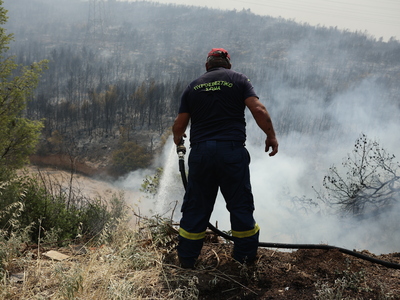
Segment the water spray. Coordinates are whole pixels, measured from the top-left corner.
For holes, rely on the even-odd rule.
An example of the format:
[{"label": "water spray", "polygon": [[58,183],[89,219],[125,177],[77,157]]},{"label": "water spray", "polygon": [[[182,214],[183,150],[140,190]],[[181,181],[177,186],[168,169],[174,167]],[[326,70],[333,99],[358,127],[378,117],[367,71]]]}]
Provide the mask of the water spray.
[{"label": "water spray", "polygon": [[[337,250],[343,253],[365,260],[369,261],[373,263],[379,264],[389,268],[400,269],[400,264],[385,261],[368,256],[354,251],[339,247],[330,245],[316,244],[287,244],[283,243],[263,242],[259,242],[258,247],[273,248],[296,249],[310,249],[333,250]],[[183,185],[186,191],[187,185],[187,179],[185,169],[185,160],[186,148],[184,145],[184,139],[182,138],[181,142],[176,148],[179,159],[179,169],[181,176]],[[210,223],[208,223],[209,229],[219,236],[220,236],[227,240],[233,241],[233,237],[221,231],[214,226]]]}]

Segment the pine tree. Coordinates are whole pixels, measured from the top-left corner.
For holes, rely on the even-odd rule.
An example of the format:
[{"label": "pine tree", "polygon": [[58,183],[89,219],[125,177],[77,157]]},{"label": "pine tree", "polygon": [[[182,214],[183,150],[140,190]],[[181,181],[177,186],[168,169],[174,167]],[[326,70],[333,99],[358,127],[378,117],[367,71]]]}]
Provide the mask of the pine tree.
[{"label": "pine tree", "polygon": [[27,103],[38,83],[40,75],[47,66],[47,61],[43,61],[26,66],[20,66],[16,64],[13,57],[7,57],[7,52],[9,49],[9,44],[13,39],[13,34],[7,34],[5,29],[1,26],[7,22],[7,11],[3,7],[3,1],[0,0],[0,181],[7,180],[15,170],[22,167],[28,160],[29,155],[33,153],[39,138],[42,125],[41,121],[33,121],[24,117],[25,108]]}]

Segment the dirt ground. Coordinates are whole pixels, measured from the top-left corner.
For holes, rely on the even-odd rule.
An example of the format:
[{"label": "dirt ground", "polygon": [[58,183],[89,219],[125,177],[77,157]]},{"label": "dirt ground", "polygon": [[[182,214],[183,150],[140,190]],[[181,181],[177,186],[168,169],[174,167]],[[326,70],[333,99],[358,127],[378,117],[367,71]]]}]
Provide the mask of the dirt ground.
[{"label": "dirt ground", "polygon": [[[199,293],[198,299],[400,299],[400,270],[389,268],[345,254],[337,250],[311,250],[305,249],[288,252],[275,249],[260,248],[257,262],[251,266],[240,265],[232,260],[230,254],[233,245],[227,244],[216,244],[208,243],[203,247],[202,254],[195,270],[172,269],[171,277],[179,273],[190,272],[196,280]],[[364,251],[364,255],[371,256],[378,259],[400,264],[400,253],[377,256]],[[169,262],[173,264],[177,263],[176,256],[172,255]]]}]

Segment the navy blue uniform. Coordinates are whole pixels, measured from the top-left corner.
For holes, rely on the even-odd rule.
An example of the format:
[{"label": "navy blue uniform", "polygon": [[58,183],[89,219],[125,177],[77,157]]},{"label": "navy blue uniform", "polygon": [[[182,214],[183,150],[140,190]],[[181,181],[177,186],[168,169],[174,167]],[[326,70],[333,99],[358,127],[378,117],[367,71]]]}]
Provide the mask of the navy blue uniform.
[{"label": "navy blue uniform", "polygon": [[228,140],[245,142],[246,138],[245,127],[246,126],[244,114],[245,106],[244,100],[252,96],[257,97],[249,80],[245,75],[222,67],[218,67],[210,70],[189,85],[183,93],[179,113],[190,113],[191,121],[191,131],[190,135],[191,143],[196,143],[208,140]]},{"label": "navy blue uniform", "polygon": [[199,255],[201,250],[208,222],[211,215],[219,187],[226,202],[227,209],[230,213],[231,228],[234,239],[234,258],[240,262],[253,259],[256,255],[258,244],[259,228],[253,217],[254,205],[253,196],[251,190],[249,169],[250,157],[244,145],[246,139],[245,122],[245,99],[253,96],[258,97],[246,75],[221,67],[211,69],[190,84],[183,93],[179,113],[189,113],[191,121],[190,136],[191,149],[188,162],[189,168],[188,184],[182,207],[182,217],[180,224],[178,255],[187,265],[192,265]]}]

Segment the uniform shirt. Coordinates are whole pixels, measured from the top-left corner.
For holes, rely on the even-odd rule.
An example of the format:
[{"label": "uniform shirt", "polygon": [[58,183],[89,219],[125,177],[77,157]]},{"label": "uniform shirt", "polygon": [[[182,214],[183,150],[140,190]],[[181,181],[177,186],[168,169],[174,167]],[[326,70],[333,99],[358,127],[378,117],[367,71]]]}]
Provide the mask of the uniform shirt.
[{"label": "uniform shirt", "polygon": [[217,140],[245,142],[246,138],[245,124],[245,99],[252,96],[258,97],[255,93],[252,85],[247,77],[243,74],[221,67],[211,69],[190,84],[185,90],[181,98],[181,104],[179,109],[179,113],[189,113],[191,118],[190,140],[192,144],[209,140]]}]

